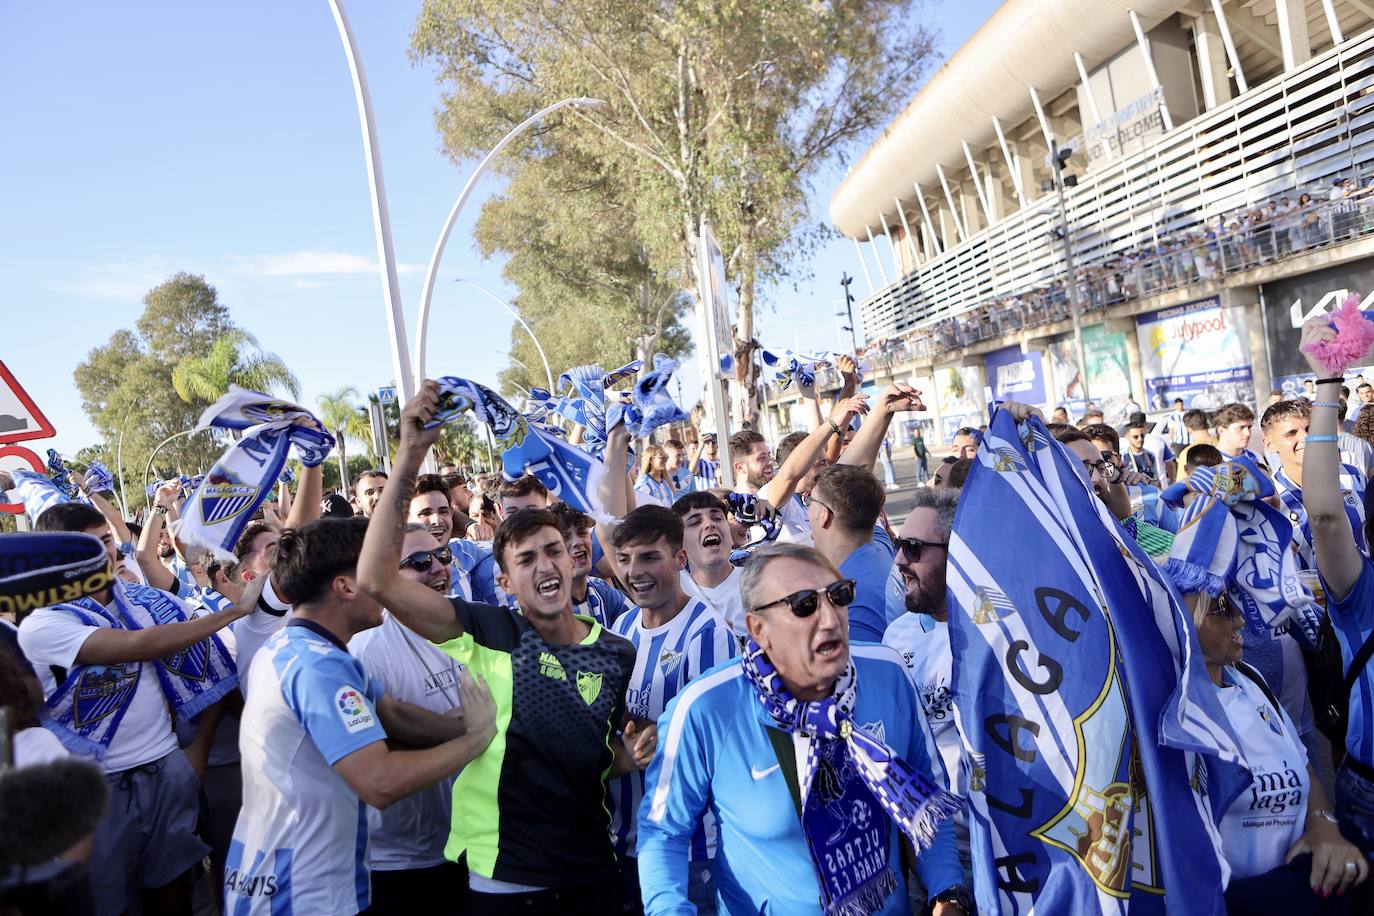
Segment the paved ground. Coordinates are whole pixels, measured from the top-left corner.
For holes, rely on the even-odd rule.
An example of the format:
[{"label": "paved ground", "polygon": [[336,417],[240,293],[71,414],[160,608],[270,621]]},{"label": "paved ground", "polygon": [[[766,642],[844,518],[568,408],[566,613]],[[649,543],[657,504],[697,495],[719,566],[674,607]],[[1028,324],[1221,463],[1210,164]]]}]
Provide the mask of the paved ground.
[{"label": "paved ground", "polygon": [[[899,452],[894,450],[894,469],[899,488],[887,492],[886,512],[894,529],[899,528],[910,509],[912,494],[919,483],[915,478],[915,460],[909,448]],[[879,480],[883,480],[883,469],[880,461],[875,470]],[[927,459],[932,469],[937,459]]]}]

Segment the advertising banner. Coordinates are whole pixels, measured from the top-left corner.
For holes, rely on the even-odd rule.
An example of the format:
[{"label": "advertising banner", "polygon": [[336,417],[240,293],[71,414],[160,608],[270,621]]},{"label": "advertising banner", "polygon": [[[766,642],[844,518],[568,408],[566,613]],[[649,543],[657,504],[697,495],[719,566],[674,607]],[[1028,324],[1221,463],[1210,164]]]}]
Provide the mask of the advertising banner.
[{"label": "advertising banner", "polygon": [[1012,346],[986,354],[985,359],[988,383],[992,390],[993,399],[999,401],[1013,400],[1042,407],[1047,401],[1045,379],[1041,353],[1037,351],[1024,353],[1019,346]]},{"label": "advertising banner", "polygon": [[947,444],[953,437],[955,430],[965,426],[978,427],[986,422],[986,405],[983,400],[984,373],[981,367],[938,368],[935,372],[935,381],[940,407],[942,441]]},{"label": "advertising banner", "polygon": [[[1119,332],[1107,332],[1102,323],[1083,327],[1082,334],[1087,367],[1087,380],[1093,402],[1103,410],[1105,422],[1117,425],[1125,421],[1125,406],[1130,396],[1130,377],[1126,335]],[[1086,407],[1082,387],[1082,377],[1072,334],[1051,341],[1047,349],[1054,375],[1054,406],[1064,406],[1074,421]]]},{"label": "advertising banner", "polygon": [[1187,407],[1212,410],[1232,401],[1254,404],[1254,396],[1250,353],[1242,308],[1221,307],[1219,296],[1137,316],[1137,332],[1148,410],[1166,409],[1175,398],[1182,398]]},{"label": "advertising banner", "polygon": [[1312,375],[1298,348],[1303,323],[1310,317],[1331,312],[1352,292],[1362,296],[1361,310],[1367,310],[1374,306],[1374,259],[1365,259],[1347,264],[1323,269],[1263,285],[1265,335],[1272,373],[1277,387],[1283,387],[1284,377]]}]

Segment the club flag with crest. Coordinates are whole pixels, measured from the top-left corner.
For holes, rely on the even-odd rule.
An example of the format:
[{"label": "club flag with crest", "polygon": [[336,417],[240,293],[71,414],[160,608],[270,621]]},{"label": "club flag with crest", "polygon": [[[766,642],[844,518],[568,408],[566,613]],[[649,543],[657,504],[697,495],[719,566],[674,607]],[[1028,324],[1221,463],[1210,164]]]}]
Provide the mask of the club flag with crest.
[{"label": "club flag with crest", "polygon": [[197,429],[212,427],[243,432],[207,473],[189,497],[175,533],[183,543],[206,548],[218,559],[231,561],[238,538],[279,481],[292,447],[304,465],[311,468],[323,462],[335,444],[334,437],[312,413],[296,404],[233,386],[229,392],[203,412]]},{"label": "club flag with crest", "polygon": [[477,420],[486,424],[503,447],[502,456],[503,474],[510,481],[529,473],[538,478],[553,495],[575,508],[601,520],[608,517],[595,495],[605,465],[600,459],[533,424],[523,415],[493,391],[481,384],[457,377],[444,377],[437,380],[440,391],[440,407],[429,424],[430,428],[441,425],[466,411],[471,411]]},{"label": "club flag with crest", "polygon": [[1191,620],[1166,579],[1094,495],[1081,460],[1052,438],[1039,418],[1018,425],[1006,410],[996,411],[959,500],[947,567],[956,720],[964,743],[976,893],[982,914],[1226,913],[1222,890],[1229,876],[1215,823],[1249,780],[1240,746],[1208,678]]}]

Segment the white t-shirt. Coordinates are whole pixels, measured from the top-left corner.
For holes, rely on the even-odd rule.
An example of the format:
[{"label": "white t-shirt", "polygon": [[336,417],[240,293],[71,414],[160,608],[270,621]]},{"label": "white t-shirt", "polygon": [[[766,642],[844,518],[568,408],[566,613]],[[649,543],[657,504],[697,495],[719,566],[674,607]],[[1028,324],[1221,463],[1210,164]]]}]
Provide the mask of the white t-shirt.
[{"label": "white t-shirt", "polygon": [[[127,690],[132,681],[133,694],[124,715],[109,744],[101,764],[107,772],[118,772],[153,762],[178,749],[165,696],[155,668],[151,663],[132,662],[116,666],[88,666],[84,675],[106,678],[113,672],[122,672],[122,680],[116,691]],[[19,627],[19,642],[25,655],[40,672],[51,664],[70,671],[77,666],[76,658],[86,639],[103,627],[88,625],[71,614],[51,608],[43,608],[30,614]],[[190,617],[190,610],[182,603],[182,610]],[[114,603],[105,606],[113,615]]]},{"label": "white t-shirt", "polygon": [[1275,709],[1258,685],[1244,674],[1227,667],[1223,673],[1228,686],[1217,691],[1235,734],[1242,738],[1245,758],[1252,773],[1252,781],[1224,814],[1220,827],[1223,850],[1234,879],[1261,875],[1281,865],[1288,850],[1303,834],[1310,790],[1306,753],[1291,719],[1282,708]]},{"label": "white t-shirt", "polygon": [[249,675],[254,658],[270,637],[282,628],[289,617],[289,613],[278,615],[268,613],[260,607],[250,614],[235,621],[231,626],[236,648],[236,662],[240,689],[245,699],[248,695],[249,685]]},{"label": "white t-shirt", "polygon": [[716,587],[707,587],[696,582],[687,570],[680,572],[681,586],[686,593],[699,599],[712,608],[722,617],[735,635],[741,637],[746,636],[745,613],[739,588],[739,582],[742,570],[738,567],[734,567],[729,575]]},{"label": "white t-shirt", "polygon": [[23,729],[13,734],[13,764],[16,768],[43,764],[66,759],[72,756],[53,733],[44,727],[39,726]]},{"label": "white t-shirt", "polygon": [[259,916],[280,912],[354,914],[370,905],[370,880],[367,867],[368,826],[363,803],[332,765],[350,754],[387,737],[374,708],[383,694],[380,683],[367,675],[361,663],[322,630],[306,621],[296,619],[268,639],[250,673],[251,685],[242,715],[240,734],[243,799],[224,873],[225,912]]},{"label": "white t-shirt", "polygon": [[883,637],[883,643],[899,652],[912,676],[918,697],[922,704],[953,791],[957,792],[962,748],[954,718],[953,695],[951,691],[952,657],[948,625],[926,614],[907,612],[888,625]]},{"label": "white t-shirt", "polygon": [[[458,683],[462,665],[428,641],[408,630],[388,612],[384,612],[382,625],[355,635],[349,644],[349,652],[362,663],[368,674],[379,680],[386,694],[440,714],[460,705]],[[444,864],[444,849],[450,829],[451,795],[455,774],[396,802],[382,811],[368,806],[367,813],[371,841],[370,866],[377,871],[427,868]]]}]

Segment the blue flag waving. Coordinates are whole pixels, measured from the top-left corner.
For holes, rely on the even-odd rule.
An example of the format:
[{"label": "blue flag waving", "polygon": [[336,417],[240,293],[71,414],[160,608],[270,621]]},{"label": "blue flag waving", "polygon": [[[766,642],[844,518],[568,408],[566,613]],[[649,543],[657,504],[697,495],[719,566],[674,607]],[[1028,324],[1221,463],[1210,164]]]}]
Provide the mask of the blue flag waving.
[{"label": "blue flag waving", "polygon": [[979,911],[984,914],[1175,912],[1224,915],[1223,885],[1229,877],[1214,820],[1242,787],[1241,751],[1204,669],[1196,635],[1178,597],[1154,565],[1109,514],[1090,488],[1082,461],[1052,438],[1038,418],[1020,425],[1003,409],[995,414],[962,494],[949,550],[948,587],[955,701],[969,764],[970,823]]},{"label": "blue flag waving", "polygon": [[538,478],[553,495],[577,509],[600,519],[608,517],[595,497],[598,482],[605,470],[604,462],[590,454],[545,431],[542,426],[529,420],[489,388],[463,378],[443,377],[437,380],[440,391],[440,408],[427,426],[432,429],[469,409],[479,421],[488,425],[503,447],[502,457],[503,475],[512,481],[528,473]]}]

